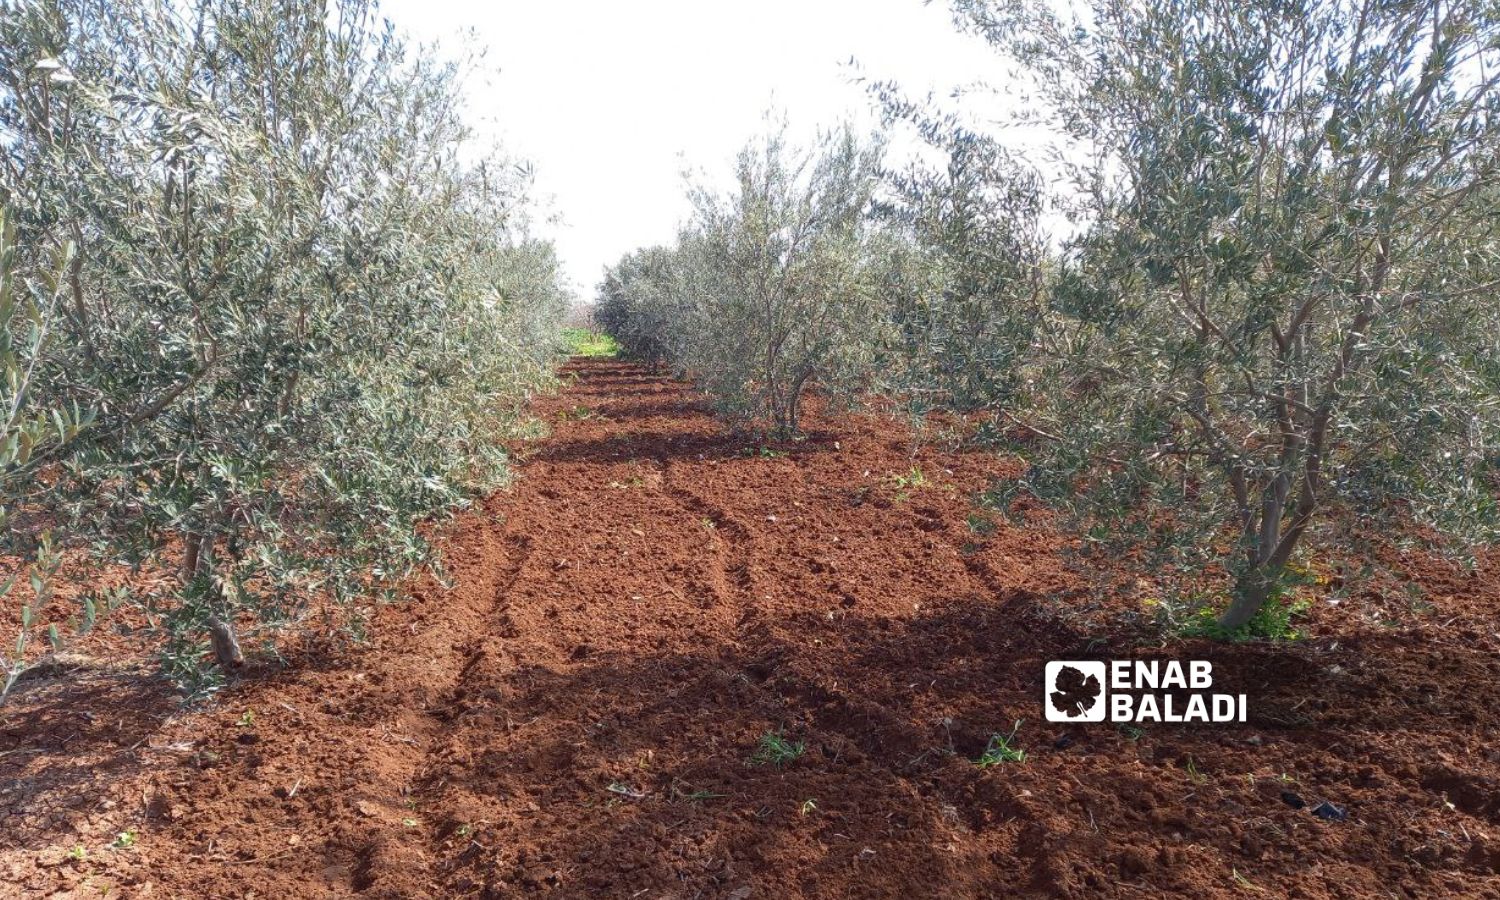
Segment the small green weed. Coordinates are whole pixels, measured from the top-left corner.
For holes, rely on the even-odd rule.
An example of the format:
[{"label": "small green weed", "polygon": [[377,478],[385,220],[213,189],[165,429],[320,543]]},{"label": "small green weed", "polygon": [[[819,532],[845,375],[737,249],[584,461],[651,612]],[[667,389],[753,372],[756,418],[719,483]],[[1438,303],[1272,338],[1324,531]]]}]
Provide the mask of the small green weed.
[{"label": "small green weed", "polygon": [[997,734],[992,735],[984,752],[974,763],[981,768],[987,768],[1004,763],[1023,763],[1026,758],[1026,753],[1015,745],[1015,739],[1022,722],[1017,721],[1008,735]]},{"label": "small green weed", "polygon": [[1219,613],[1229,600],[1221,593],[1197,592],[1182,595],[1145,599],[1144,605],[1155,610],[1158,624],[1165,630],[1186,638],[1203,638],[1235,642],[1253,640],[1292,641],[1302,639],[1306,634],[1293,624],[1311,608],[1311,600],[1303,594],[1303,588],[1323,588],[1328,581],[1308,566],[1289,563],[1263,605],[1249,621],[1236,629],[1226,629],[1218,624]]},{"label": "small green weed", "polygon": [[1232,877],[1236,884],[1245,889],[1257,893],[1262,893],[1263,889],[1238,872],[1236,868],[1232,868],[1231,873]]},{"label": "small green weed", "polygon": [[765,733],[761,738],[756,751],[749,760],[752,765],[774,765],[778,767],[797,760],[805,753],[805,743],[789,741],[780,731]]},{"label": "small green weed", "polygon": [[745,447],[740,450],[740,455],[749,458],[778,459],[786,457],[786,451],[785,451],[762,445],[761,446]]},{"label": "small green weed", "polygon": [[695,803],[699,803],[715,799],[721,799],[727,797],[727,794],[716,793],[706,790],[698,790],[684,794],[679,794],[680,799]]},{"label": "small green weed", "polygon": [[1189,780],[1196,784],[1204,784],[1209,778],[1198,769],[1195,759],[1190,755],[1187,757],[1186,770]]},{"label": "small green weed", "polygon": [[1304,638],[1306,634],[1292,623],[1310,609],[1311,604],[1309,600],[1272,596],[1246,624],[1234,629],[1225,629],[1217,623],[1218,613],[1215,603],[1200,603],[1194,606],[1177,630],[1182,637],[1198,637],[1235,642],[1254,640],[1295,641]]},{"label": "small green weed", "polygon": [[560,421],[585,421],[593,419],[600,419],[604,418],[598,411],[586,406],[574,406],[560,412],[558,416]]},{"label": "small green weed", "polygon": [[931,483],[919,466],[913,466],[906,474],[894,474],[887,477],[887,481],[893,485],[896,490],[895,501],[899,503],[907,501],[913,492],[930,487]]},{"label": "small green weed", "polygon": [[132,828],[117,834],[115,839],[111,846],[115,849],[121,850],[131,848],[136,844],[138,837],[138,832]]}]

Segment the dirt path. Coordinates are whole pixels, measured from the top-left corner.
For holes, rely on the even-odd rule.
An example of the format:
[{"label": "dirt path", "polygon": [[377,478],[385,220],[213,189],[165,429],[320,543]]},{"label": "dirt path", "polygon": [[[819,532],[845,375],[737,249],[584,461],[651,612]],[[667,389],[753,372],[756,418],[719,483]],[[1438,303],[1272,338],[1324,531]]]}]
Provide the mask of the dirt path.
[{"label": "dirt path", "polygon": [[[1451,630],[1444,645],[1368,636],[1287,647],[1205,648],[1256,697],[1249,727],[1126,733],[1107,727],[1065,729],[1040,722],[1041,665],[1110,647],[1114,656],[1161,654],[1120,635],[1063,628],[1055,608],[1071,587],[1044,527],[973,527],[971,496],[1008,471],[992,455],[917,452],[894,423],[860,416],[798,444],[766,449],[729,436],[685,386],[621,363],[580,361],[567,369],[570,387],[538,404],[553,433],[527,448],[518,482],[453,523],[442,540],[451,586],[423,583],[412,600],[381,608],[366,648],[305,652],[281,673],[241,683],[207,713],[171,716],[158,697],[128,697],[115,681],[66,694],[0,731],[36,755],[0,760],[0,785],[30,785],[6,798],[21,852],[0,854],[15,896],[81,895],[259,897],[513,896],[535,891],[609,897],[932,896],[1237,894],[1375,896],[1495,891],[1500,833],[1491,697],[1463,689],[1499,675],[1492,622]],[[1353,804],[1351,822],[1325,823],[1281,801],[1287,789]],[[1017,722],[1027,762],[982,769],[971,761]],[[87,704],[157,704],[130,727],[68,717]],[[799,759],[759,766],[750,760],[767,733],[804,747]],[[70,858],[70,847],[128,823],[130,845]]]}]

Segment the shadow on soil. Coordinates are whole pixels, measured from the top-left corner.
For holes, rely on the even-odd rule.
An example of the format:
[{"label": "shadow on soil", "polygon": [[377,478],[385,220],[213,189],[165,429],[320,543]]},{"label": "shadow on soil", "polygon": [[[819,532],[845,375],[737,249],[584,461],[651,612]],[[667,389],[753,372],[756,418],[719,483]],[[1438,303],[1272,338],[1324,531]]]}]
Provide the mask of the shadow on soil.
[{"label": "shadow on soil", "polygon": [[98,814],[100,797],[108,784],[144,769],[151,765],[149,741],[164,720],[180,709],[180,698],[164,680],[140,675],[91,675],[42,678],[22,683],[0,711],[0,802],[8,841],[32,849],[52,844],[72,832],[79,821]]},{"label": "shadow on soil", "polygon": [[[495,802],[533,797],[543,833],[569,835],[527,859],[469,856],[454,862],[474,883],[513,885],[551,876],[569,890],[627,891],[668,884],[726,894],[778,869],[782,857],[803,859],[801,889],[813,893],[910,894],[914,885],[941,886],[951,895],[1100,890],[1126,876],[1161,890],[1184,890],[1183,871],[1136,871],[1130,847],[1156,847],[1162,823],[1239,861],[1239,871],[1254,874],[1257,862],[1244,851],[1246,821],[1294,814],[1280,796],[1285,784],[1243,777],[1250,771],[1327,772],[1325,785],[1298,788],[1334,796],[1387,776],[1356,773],[1378,759],[1383,731],[1427,735],[1436,750],[1455,723],[1483,718],[1486,695],[1392,684],[1430,669],[1446,684],[1493,683],[1496,662],[1486,654],[1414,645],[1402,634],[1370,636],[1330,651],[1310,644],[1119,647],[1120,657],[1215,660],[1219,689],[1250,694],[1251,721],[1237,726],[1148,725],[1136,736],[1108,725],[1070,726],[1043,722],[1041,671],[1047,659],[1087,657],[1088,639],[1049,622],[1025,596],[991,605],[967,602],[902,621],[872,619],[832,634],[810,619],[750,624],[739,641],[688,654],[596,653],[570,673],[531,664],[466,688],[505,696],[504,708],[465,723],[480,734],[510,727],[514,739],[433,776],[424,789],[442,796],[442,785]],[[1389,773],[1499,825],[1493,784],[1457,768],[1428,765],[1413,777],[1391,759]],[[772,732],[804,746],[803,755],[782,765],[752,763],[759,739]],[[977,764],[991,738],[1013,730],[1027,760],[984,769]],[[1388,854],[1388,838],[1364,829],[1343,838],[1362,852]],[[498,847],[525,838],[529,819],[489,836]],[[807,870],[808,845],[821,847],[821,861]],[[538,722],[579,724],[563,730],[525,723]],[[1354,805],[1357,818],[1383,812]],[[683,868],[684,853],[706,868]]]}]

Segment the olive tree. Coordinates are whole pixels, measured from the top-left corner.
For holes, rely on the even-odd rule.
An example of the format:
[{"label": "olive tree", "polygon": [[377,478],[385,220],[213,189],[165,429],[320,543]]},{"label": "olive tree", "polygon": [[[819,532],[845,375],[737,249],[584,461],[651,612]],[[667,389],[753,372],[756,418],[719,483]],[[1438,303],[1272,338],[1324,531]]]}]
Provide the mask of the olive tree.
[{"label": "olive tree", "polygon": [[674,251],[665,247],[649,247],[627,253],[608,271],[599,286],[594,314],[595,325],[615,338],[626,356],[655,367],[673,360],[672,343],[674,337],[681,337],[673,327],[674,320],[685,312],[673,308],[682,293],[674,289]]},{"label": "olive tree", "polygon": [[[881,316],[871,255],[869,209],[876,186],[881,144],[860,141],[849,128],[823,134],[813,149],[799,150],[789,145],[783,128],[747,145],[736,158],[734,188],[726,193],[700,183],[689,190],[695,213],[673,249],[625,259],[603,284],[603,310],[636,310],[652,318],[617,323],[626,346],[667,356],[677,369],[694,377],[730,417],[764,423],[781,435],[798,431],[804,393],[814,381],[831,394],[841,394],[858,385],[867,372]],[[636,285],[635,307],[610,298],[617,285]]]},{"label": "olive tree", "polygon": [[1090,226],[1067,250],[1053,288],[1052,344],[1032,360],[1034,376],[1055,389],[1033,413],[1054,442],[1037,460],[1033,483],[1056,498],[1113,519],[1116,536],[1144,537],[1182,561],[1219,562],[1235,585],[1219,625],[1240,628],[1285,587],[1289,565],[1308,540],[1385,517],[1428,525],[1467,544],[1493,536],[1500,413],[1495,335],[1500,334],[1497,192],[1500,158],[1496,81],[1500,78],[1500,10],[1492,4],[1427,0],[1396,4],[1370,0],[1092,2],[1071,22],[1043,3],[958,0],[957,18],[1023,64],[1082,166]]},{"label": "olive tree", "polygon": [[315,592],[346,601],[387,588],[427,554],[414,522],[506,476],[498,441],[527,392],[546,382],[564,301],[551,248],[525,234],[525,178],[502,158],[475,159],[459,109],[458,66],[411,52],[368,0],[313,4],[282,0],[248,5],[224,0],[166,4],[121,0],[2,0],[0,24],[0,199],[13,211],[20,261],[29,266],[66,240],[74,244],[58,309],[56,338],[37,362],[37,385],[61,408],[95,409],[98,417],[45,480],[23,479],[10,486],[53,512],[112,559],[170,574],[172,588],[140,597],[149,618],[172,636],[168,668],[192,678],[204,634],[224,668],[242,660],[238,631],[299,617]]},{"label": "olive tree", "polygon": [[1024,365],[1045,310],[1046,243],[1040,222],[1046,199],[1038,173],[995,137],[964,124],[957,114],[907,99],[893,83],[875,83],[869,87],[889,126],[903,126],[918,137],[939,161],[935,166],[920,156],[883,173],[886,188],[875,210],[885,230],[886,287],[892,340],[880,390],[906,398],[914,413],[940,408],[968,413],[977,410],[1002,411],[1013,403],[1024,382]]}]

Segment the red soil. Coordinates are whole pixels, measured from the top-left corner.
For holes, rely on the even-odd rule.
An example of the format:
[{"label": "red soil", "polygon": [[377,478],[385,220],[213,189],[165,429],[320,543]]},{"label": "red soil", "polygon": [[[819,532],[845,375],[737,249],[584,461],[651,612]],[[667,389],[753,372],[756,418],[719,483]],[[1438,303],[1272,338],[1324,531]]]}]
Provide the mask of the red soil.
[{"label": "red soil", "polygon": [[[1470,578],[1422,568],[1433,610],[1389,626],[1359,626],[1347,609],[1323,608],[1305,642],[1227,646],[1140,639],[1116,608],[1090,608],[1043,521],[971,531],[972,495],[1012,468],[989,454],[916,449],[902,427],[874,417],[816,421],[813,438],[766,456],[726,433],[686,387],[620,363],[575,362],[567,391],[538,404],[554,431],[526,449],[518,482],[452,522],[441,541],[452,587],[419,583],[409,601],[380,608],[365,648],[301,647],[283,669],[263,664],[202,711],[184,712],[165,688],[128,671],[32,680],[0,713],[0,799],[7,847],[0,847],[0,896],[437,896],[842,897],[1063,895],[1500,896],[1500,750],[1495,749],[1499,576],[1493,565]],[[1249,693],[1251,722],[1241,726],[1148,726],[1138,736],[1107,726],[1053,726],[1042,721],[1041,669],[1048,658],[1213,658],[1221,689]],[[801,758],[781,766],[748,764],[762,735],[776,731],[806,746]],[[981,769],[971,761],[1017,722],[1026,761]],[[1348,821],[1327,823],[1282,801],[1283,791],[1348,806]],[[926,485],[897,484],[916,465]]]}]

